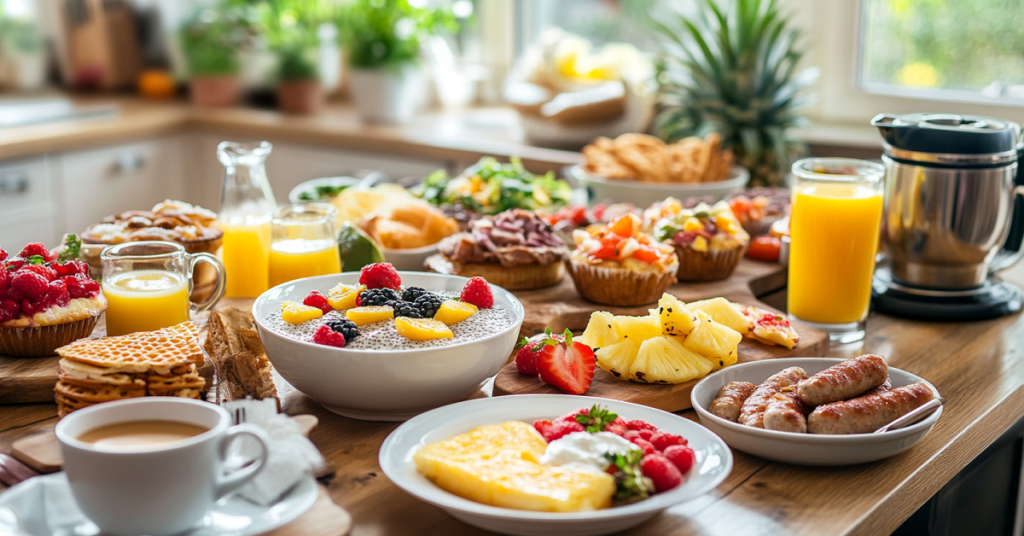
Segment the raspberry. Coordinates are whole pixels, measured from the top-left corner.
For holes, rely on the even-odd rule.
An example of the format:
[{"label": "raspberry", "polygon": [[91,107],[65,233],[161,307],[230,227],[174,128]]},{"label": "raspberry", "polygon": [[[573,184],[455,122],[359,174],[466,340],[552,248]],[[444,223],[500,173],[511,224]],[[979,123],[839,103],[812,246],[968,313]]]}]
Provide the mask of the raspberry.
[{"label": "raspberry", "polygon": [[575,421],[564,421],[556,420],[552,425],[550,432],[550,436],[549,443],[571,433],[585,431],[583,425]]},{"label": "raspberry", "polygon": [[636,430],[626,430],[621,436],[628,441],[635,442],[635,440],[642,440],[639,434]]},{"label": "raspberry", "polygon": [[0,300],[0,323],[16,318],[20,315],[20,305],[15,301],[8,299]]},{"label": "raspberry", "polygon": [[324,297],[320,292],[313,290],[309,294],[303,301],[303,304],[308,306],[315,307],[322,310],[325,315],[333,310],[333,308],[329,303],[326,297]]},{"label": "raspberry", "polygon": [[685,439],[678,435],[658,431],[654,433],[651,438],[650,441],[658,451],[664,452],[666,448],[675,445],[686,445],[687,443]]},{"label": "raspberry", "polygon": [[25,265],[25,260],[15,258],[5,262],[4,269],[10,272],[16,271]]},{"label": "raspberry", "polygon": [[643,475],[651,479],[657,492],[663,492],[674,488],[682,483],[682,475],[677,467],[664,457],[658,454],[646,454],[641,461],[641,468]]},{"label": "raspberry", "polygon": [[460,299],[463,302],[469,303],[476,306],[481,309],[489,309],[493,307],[494,303],[493,296],[489,285],[482,277],[474,277],[467,282],[461,292]]},{"label": "raspberry", "polygon": [[64,277],[79,274],[88,275],[89,271],[88,265],[81,261],[73,260],[65,263],[52,263],[50,267],[55,271],[58,277]]},{"label": "raspberry", "polygon": [[44,295],[47,291],[48,280],[41,275],[35,272],[22,270],[15,273],[13,278],[11,284],[8,294],[14,293],[19,298],[30,298],[35,299]]},{"label": "raspberry", "polygon": [[37,299],[30,299],[26,298],[21,301],[21,309],[22,313],[28,316],[32,316],[37,313],[47,309],[45,302],[45,295]]},{"label": "raspberry", "polygon": [[681,445],[671,445],[662,451],[662,455],[672,463],[679,471],[683,475],[687,475],[692,467],[696,464],[696,459],[695,452],[687,446]]},{"label": "raspberry", "polygon": [[53,269],[44,265],[28,265],[23,267],[20,271],[27,271],[36,273],[44,277],[49,282],[57,278],[57,272]]},{"label": "raspberry", "polygon": [[359,283],[366,286],[367,289],[388,288],[394,290],[398,290],[401,285],[401,280],[400,276],[393,266],[389,263],[376,263],[362,267]]},{"label": "raspberry", "polygon": [[550,442],[554,440],[550,438],[553,424],[550,420],[542,419],[540,420],[536,420],[533,424],[534,427],[546,441]]},{"label": "raspberry", "polygon": [[44,261],[50,261],[50,254],[46,247],[41,243],[28,243],[17,256],[27,260],[36,255],[43,257]]},{"label": "raspberry", "polygon": [[607,424],[605,428],[605,431],[613,433],[617,435],[622,436],[627,430],[626,424],[625,420],[620,417],[616,417],[613,421]]},{"label": "raspberry", "polygon": [[8,255],[7,251],[2,248],[0,248],[0,262],[1,262],[7,259],[9,255]]},{"label": "raspberry", "polygon": [[67,306],[70,300],[69,292],[65,281],[60,279],[49,282],[46,298],[46,303],[51,307],[57,306],[62,307]]},{"label": "raspberry", "polygon": [[345,346],[345,337],[340,333],[336,332],[326,325],[321,325],[314,334],[313,339],[314,343],[323,345],[336,347],[340,348]]},{"label": "raspberry", "polygon": [[72,299],[94,297],[100,289],[99,283],[82,275],[68,276],[63,279],[67,286],[69,294]]},{"label": "raspberry", "polygon": [[650,441],[654,434],[651,430],[643,429],[639,430],[636,430],[642,439],[647,440],[645,441]]},{"label": "raspberry", "polygon": [[642,420],[638,419],[628,420],[627,419],[626,423],[628,430],[640,430],[645,429],[649,430],[653,432],[658,430],[655,426]]},{"label": "raspberry", "polygon": [[653,445],[648,441],[641,438],[630,440],[641,449],[645,455],[653,454],[657,454],[657,451]]},{"label": "raspberry", "polygon": [[13,274],[8,272],[0,267],[0,299],[2,299],[6,296],[7,290],[11,281]]}]

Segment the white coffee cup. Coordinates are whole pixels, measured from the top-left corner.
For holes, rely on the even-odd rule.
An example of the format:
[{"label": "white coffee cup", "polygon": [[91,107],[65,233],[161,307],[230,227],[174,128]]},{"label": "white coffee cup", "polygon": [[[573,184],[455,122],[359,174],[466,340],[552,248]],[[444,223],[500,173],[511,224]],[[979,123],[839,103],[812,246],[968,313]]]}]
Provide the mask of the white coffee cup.
[{"label": "white coffee cup", "polygon": [[[214,502],[252,479],[263,467],[267,457],[269,437],[259,427],[244,424],[233,426],[230,415],[221,407],[201,401],[170,397],[147,397],[100,404],[73,412],[58,423],[55,430],[64,460],[64,468],[71,486],[72,493],[81,511],[104,532],[118,536],[152,535],[165,536],[183,532],[202,519],[211,509]],[[103,450],[95,445],[78,439],[82,434],[102,426],[133,421],[171,421],[192,424],[209,430],[195,436],[170,443],[165,447],[134,451]],[[250,436],[261,444],[261,454],[246,467],[227,474],[225,459],[231,442],[239,436]]]}]

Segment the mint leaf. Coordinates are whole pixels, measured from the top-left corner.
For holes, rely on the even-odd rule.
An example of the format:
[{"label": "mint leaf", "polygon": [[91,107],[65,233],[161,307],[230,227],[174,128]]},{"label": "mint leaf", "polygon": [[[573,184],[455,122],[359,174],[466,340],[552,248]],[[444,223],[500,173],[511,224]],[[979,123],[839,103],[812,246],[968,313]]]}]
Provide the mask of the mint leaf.
[{"label": "mint leaf", "polygon": [[38,265],[43,264],[47,261],[41,256],[39,255],[33,255],[27,260],[27,264],[34,265]]},{"label": "mint leaf", "polygon": [[618,470],[613,475],[616,485],[616,490],[613,496],[613,500],[616,505],[633,503],[645,499],[655,492],[653,482],[647,477],[643,476],[640,464],[643,455],[642,451],[632,450],[625,455],[619,454],[605,454],[605,458],[609,460],[611,466],[615,466]]},{"label": "mint leaf", "polygon": [[78,236],[74,234],[67,234],[64,240],[65,249],[60,255],[58,260],[61,262],[72,260],[80,259],[82,242]]},{"label": "mint leaf", "polygon": [[607,410],[598,405],[594,405],[586,415],[581,413],[575,416],[576,421],[585,427],[586,431],[590,433],[596,433],[605,431],[607,425],[616,419],[618,415]]}]

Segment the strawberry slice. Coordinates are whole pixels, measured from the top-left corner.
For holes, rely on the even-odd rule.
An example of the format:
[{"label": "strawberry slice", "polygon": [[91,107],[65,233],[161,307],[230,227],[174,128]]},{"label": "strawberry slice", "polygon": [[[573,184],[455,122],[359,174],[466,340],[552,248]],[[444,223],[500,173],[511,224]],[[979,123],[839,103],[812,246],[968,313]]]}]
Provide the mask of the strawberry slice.
[{"label": "strawberry slice", "polygon": [[543,381],[569,394],[582,395],[588,391],[593,379],[596,362],[593,350],[584,344],[573,340],[573,335],[567,328],[561,336],[552,336],[550,328],[545,333],[546,337],[537,345],[536,367]]}]

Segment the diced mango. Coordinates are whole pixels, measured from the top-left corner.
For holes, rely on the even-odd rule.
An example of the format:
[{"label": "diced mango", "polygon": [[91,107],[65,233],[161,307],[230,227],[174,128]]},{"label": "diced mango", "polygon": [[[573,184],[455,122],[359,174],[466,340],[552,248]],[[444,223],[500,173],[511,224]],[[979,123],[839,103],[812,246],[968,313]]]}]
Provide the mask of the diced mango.
[{"label": "diced mango", "polygon": [[698,218],[691,217],[687,219],[684,223],[683,227],[683,231],[690,232],[698,231],[704,229],[704,226]]},{"label": "diced mango", "polygon": [[292,324],[300,324],[310,320],[319,318],[323,315],[323,311],[318,308],[304,305],[296,302],[283,302],[281,306],[282,310],[282,319]]},{"label": "diced mango", "polygon": [[472,304],[454,300],[447,300],[440,306],[433,319],[450,326],[465,320],[470,317],[478,311],[478,307]]},{"label": "diced mango", "polygon": [[328,301],[334,310],[345,310],[357,307],[357,300],[360,293],[365,289],[365,285],[345,285],[340,283],[328,291]]},{"label": "diced mango", "polygon": [[419,319],[400,317],[395,320],[396,327],[398,334],[409,339],[416,340],[429,340],[447,338],[453,338],[453,333],[444,323],[437,320],[429,319]]},{"label": "diced mango", "polygon": [[361,326],[394,318],[393,309],[388,306],[367,306],[348,309],[344,315],[358,326]]},{"label": "diced mango", "polygon": [[697,236],[692,243],[691,247],[694,251],[703,252],[708,251],[708,241],[702,236]]}]

